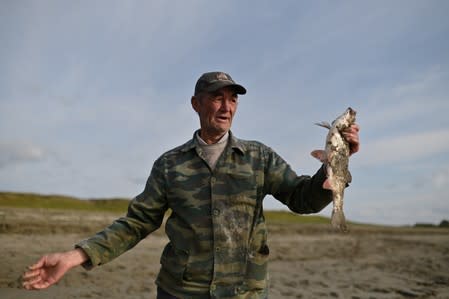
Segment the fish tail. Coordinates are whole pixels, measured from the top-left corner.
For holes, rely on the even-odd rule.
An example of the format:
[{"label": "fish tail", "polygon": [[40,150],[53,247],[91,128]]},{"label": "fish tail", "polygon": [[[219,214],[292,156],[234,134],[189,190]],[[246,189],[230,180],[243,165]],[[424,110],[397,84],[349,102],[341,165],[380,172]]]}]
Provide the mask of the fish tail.
[{"label": "fish tail", "polygon": [[343,232],[347,232],[348,230],[346,224],[345,216],[344,215],[343,210],[339,209],[335,209],[332,211],[331,222],[331,223],[334,228],[339,230]]}]

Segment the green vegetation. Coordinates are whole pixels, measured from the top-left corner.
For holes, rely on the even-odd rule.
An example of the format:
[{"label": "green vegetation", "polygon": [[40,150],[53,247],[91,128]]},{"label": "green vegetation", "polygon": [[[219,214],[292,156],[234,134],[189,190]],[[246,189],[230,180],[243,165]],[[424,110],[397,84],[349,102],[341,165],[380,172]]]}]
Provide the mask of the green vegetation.
[{"label": "green vegetation", "polygon": [[264,214],[266,219],[268,223],[283,223],[287,224],[296,223],[321,224],[330,224],[330,219],[322,216],[310,215],[300,215],[287,211],[265,211]]},{"label": "green vegetation", "polygon": [[77,198],[58,195],[42,195],[30,193],[22,193],[0,192],[0,207],[32,208],[45,209],[79,210],[88,211],[126,212],[129,200],[123,199],[97,199],[81,200]]},{"label": "green vegetation", "polygon": [[449,228],[449,221],[447,220],[442,220],[439,225],[436,225],[432,223],[417,223],[416,222],[415,227],[436,227]]}]

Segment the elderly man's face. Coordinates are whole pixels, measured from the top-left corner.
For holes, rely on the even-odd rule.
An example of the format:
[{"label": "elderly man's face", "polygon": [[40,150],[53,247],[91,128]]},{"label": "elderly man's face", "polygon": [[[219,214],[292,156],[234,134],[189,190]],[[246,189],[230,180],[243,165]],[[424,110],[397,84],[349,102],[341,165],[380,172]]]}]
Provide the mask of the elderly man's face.
[{"label": "elderly man's face", "polygon": [[199,115],[201,127],[201,138],[207,142],[211,141],[211,143],[218,141],[231,127],[233,118],[237,108],[238,100],[238,95],[232,87],[224,87],[212,93],[206,93],[195,96],[192,99],[192,105],[194,109]]}]

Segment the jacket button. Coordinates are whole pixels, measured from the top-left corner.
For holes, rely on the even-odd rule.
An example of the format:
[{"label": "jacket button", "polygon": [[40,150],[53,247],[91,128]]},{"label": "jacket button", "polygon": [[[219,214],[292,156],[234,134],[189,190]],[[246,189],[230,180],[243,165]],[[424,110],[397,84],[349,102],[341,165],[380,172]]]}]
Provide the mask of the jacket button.
[{"label": "jacket button", "polygon": [[216,209],[213,210],[213,215],[216,216],[218,216],[220,214],[220,210]]}]

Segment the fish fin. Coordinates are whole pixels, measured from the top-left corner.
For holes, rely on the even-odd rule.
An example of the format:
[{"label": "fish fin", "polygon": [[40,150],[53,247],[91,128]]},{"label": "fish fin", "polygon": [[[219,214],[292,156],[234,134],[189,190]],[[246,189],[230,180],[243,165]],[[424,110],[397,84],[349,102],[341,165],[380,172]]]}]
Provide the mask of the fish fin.
[{"label": "fish fin", "polygon": [[332,213],[331,219],[331,223],[334,228],[339,230],[343,232],[348,232],[348,230],[346,224],[345,216],[344,215],[343,210],[333,210]]},{"label": "fish fin", "polygon": [[323,183],[322,188],[325,189],[329,190],[333,190],[332,187],[331,183],[329,179],[326,179]]},{"label": "fish fin", "polygon": [[327,178],[323,183],[322,187],[323,189],[332,190],[334,189],[334,184],[332,179],[333,177],[333,172],[332,168],[328,165],[326,165],[326,172]]},{"label": "fish fin", "polygon": [[311,155],[322,162],[322,163],[326,163],[327,162],[327,158],[326,153],[324,150],[315,150],[311,152]]},{"label": "fish fin", "polygon": [[314,124],[328,129],[331,129],[331,124],[330,126],[329,122],[323,121],[322,122],[316,123]]},{"label": "fish fin", "polygon": [[346,177],[346,181],[348,184],[352,182],[352,176],[350,172],[348,171],[347,170]]}]

